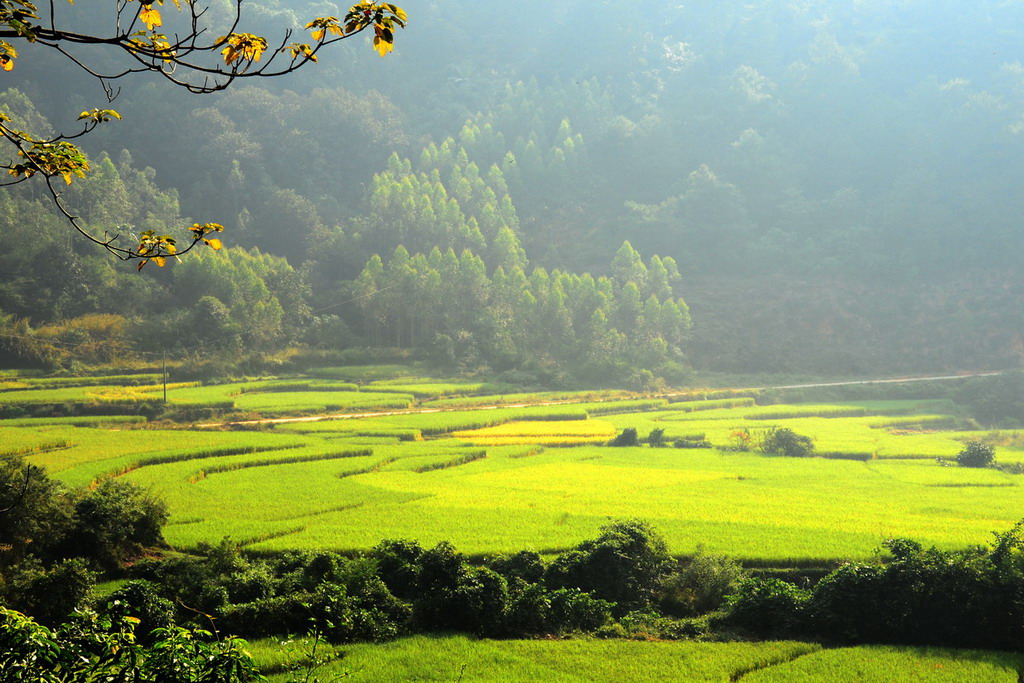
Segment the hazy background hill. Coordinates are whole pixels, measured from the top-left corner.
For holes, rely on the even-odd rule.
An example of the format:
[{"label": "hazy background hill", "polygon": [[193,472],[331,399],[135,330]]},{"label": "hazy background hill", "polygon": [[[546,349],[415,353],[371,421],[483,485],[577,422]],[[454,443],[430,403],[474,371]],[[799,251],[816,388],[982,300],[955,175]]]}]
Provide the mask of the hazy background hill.
[{"label": "hazy background hill", "polygon": [[[394,54],[382,61],[361,45],[343,45],[294,77],[243,85],[218,96],[195,97],[138,80],[115,101],[125,120],[90,137],[95,177],[73,193],[83,215],[97,224],[170,225],[185,217],[223,222],[230,243],[263,252],[235,264],[137,275],[76,242],[30,191],[5,192],[0,214],[8,250],[0,258],[0,311],[40,326],[95,313],[123,315],[131,343],[152,344],[169,336],[201,343],[243,329],[268,347],[298,341],[328,346],[397,343],[471,366],[464,358],[502,370],[530,361],[541,367],[572,357],[662,339],[667,350],[627,361],[657,371],[685,361],[710,370],[878,373],[1014,367],[1024,358],[1024,289],[1020,232],[1024,103],[1024,3],[890,2],[544,3],[412,2]],[[492,345],[501,321],[498,287],[536,298],[539,284],[491,283],[497,268],[614,276],[613,258],[626,239],[649,266],[652,255],[673,259],[682,278],[639,294],[688,304],[694,323],[689,338],[666,322],[641,333],[624,328],[651,324],[652,315],[627,315],[626,275],[602,284],[555,284],[549,324],[574,319],[572,337],[527,359],[531,328]],[[485,279],[476,316],[491,322],[412,320],[408,311],[348,303],[367,292],[367,262],[378,253],[387,267],[399,243],[412,255],[469,249],[480,258]],[[63,127],[79,110],[103,104],[96,85],[42,58],[9,74],[4,102],[33,125]],[[267,31],[345,9],[296,2],[252,2],[248,30]],[[506,315],[514,328],[540,315],[532,308]],[[425,282],[442,266],[415,266]],[[410,280],[407,298],[431,290]],[[156,306],[162,324],[140,320]],[[194,311],[205,296],[205,319]]]}]

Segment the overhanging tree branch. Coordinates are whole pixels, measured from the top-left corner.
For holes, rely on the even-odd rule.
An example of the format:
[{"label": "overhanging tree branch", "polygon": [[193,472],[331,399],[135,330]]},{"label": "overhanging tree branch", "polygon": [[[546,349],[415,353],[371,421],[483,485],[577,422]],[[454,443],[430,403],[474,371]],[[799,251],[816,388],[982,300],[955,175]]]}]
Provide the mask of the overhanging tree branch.
[{"label": "overhanging tree branch", "polygon": [[[317,17],[304,26],[309,33],[309,43],[293,41],[294,29],[285,29],[279,43],[271,50],[266,37],[238,30],[243,19],[242,0],[234,0],[225,33],[213,39],[213,22],[207,19],[209,5],[199,5],[193,0],[172,0],[178,13],[172,20],[185,28],[171,37],[162,33],[164,0],[113,0],[114,30],[106,36],[72,29],[73,18],[60,17],[53,0],[43,10],[28,0],[0,0],[0,68],[9,72],[20,57],[15,45],[21,43],[52,49],[99,82],[109,103],[121,91],[110,84],[136,73],[154,73],[192,93],[205,94],[226,89],[238,78],[279,77],[315,61],[321,49],[373,28],[373,48],[383,57],[393,49],[395,27],[405,27],[406,13],[395,4],[367,1],[355,3],[341,21],[335,16]],[[120,233],[97,235],[63,204],[58,179],[69,185],[77,178],[84,178],[90,169],[86,156],[70,141],[91,132],[98,124],[121,118],[113,109],[93,109],[78,116],[86,124],[81,132],[41,139],[13,126],[10,116],[0,111],[0,137],[15,157],[0,165],[13,178],[0,186],[16,184],[40,176],[60,213],[85,238],[123,260],[139,259],[139,269],[151,260],[162,267],[168,257],[179,257],[201,243],[219,250],[221,241],[208,236],[224,229],[217,223],[194,224],[188,230],[188,244],[180,249],[174,237],[144,230],[129,239]],[[93,65],[77,50],[83,46],[108,48],[122,54],[131,64],[106,70]]]}]

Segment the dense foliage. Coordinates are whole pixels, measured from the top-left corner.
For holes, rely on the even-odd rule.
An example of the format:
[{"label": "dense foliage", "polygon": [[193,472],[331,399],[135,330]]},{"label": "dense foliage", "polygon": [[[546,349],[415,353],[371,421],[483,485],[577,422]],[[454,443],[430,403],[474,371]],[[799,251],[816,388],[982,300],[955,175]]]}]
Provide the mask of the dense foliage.
[{"label": "dense foliage", "polygon": [[7,606],[30,613],[48,625],[57,624],[62,616],[87,602],[96,572],[117,569],[122,563],[138,558],[143,551],[163,544],[162,528],[167,518],[166,505],[150,496],[136,485],[118,480],[105,480],[93,489],[70,490],[46,476],[41,469],[22,463],[20,458],[7,455],[0,461],[0,509],[6,510],[0,517],[0,600]]},{"label": "dense foliage", "polygon": [[210,632],[199,629],[191,630],[172,626],[155,630],[153,643],[141,645],[134,636],[139,619],[132,617],[111,618],[88,611],[76,613],[71,620],[52,630],[15,611],[0,607],[0,673],[6,683],[63,683],[67,681],[132,681],[137,683],[243,683],[261,679],[242,639],[230,637],[218,642]]},{"label": "dense foliage", "polygon": [[788,427],[772,427],[760,437],[760,447],[765,453],[790,457],[806,457],[812,455],[814,448],[813,440],[805,435],[798,434]]},{"label": "dense foliage", "polygon": [[846,642],[875,642],[923,644],[1019,650],[1024,627],[1021,598],[1024,587],[1024,565],[1019,524],[1014,529],[997,535],[993,548],[975,548],[959,551],[928,549],[909,539],[895,539],[885,543],[891,557],[881,564],[850,563],[842,565],[808,590],[777,579],[747,579],[729,600],[725,621],[763,635],[804,634]]},{"label": "dense foliage", "polygon": [[957,464],[966,467],[986,467],[993,463],[995,456],[995,448],[990,444],[978,441],[970,441],[966,445],[955,457]]}]

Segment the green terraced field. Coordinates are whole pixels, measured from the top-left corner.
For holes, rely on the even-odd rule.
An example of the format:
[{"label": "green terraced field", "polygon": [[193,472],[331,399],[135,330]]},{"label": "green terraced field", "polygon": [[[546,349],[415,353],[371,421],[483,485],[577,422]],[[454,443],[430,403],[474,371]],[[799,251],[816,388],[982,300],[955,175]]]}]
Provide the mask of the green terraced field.
[{"label": "green terraced field", "polygon": [[945,547],[987,542],[991,531],[1009,528],[1021,515],[1020,490],[1016,477],[991,470],[967,470],[914,461],[835,461],[669,449],[549,448],[523,458],[523,447],[488,447],[486,457],[435,470],[417,470],[432,462],[458,462],[463,454],[479,450],[434,441],[370,447],[374,453],[355,462],[322,461],[232,470],[195,483],[183,483],[200,462],[143,468],[126,476],[154,487],[177,509],[204,520],[186,528],[170,527],[167,537],[183,546],[226,533],[237,539],[258,537],[253,528],[289,519],[288,533],[262,543],[257,547],[369,548],[382,538],[411,537],[429,545],[447,539],[466,552],[484,554],[530,548],[546,551],[565,548],[593,535],[609,518],[641,516],[660,528],[675,553],[690,553],[698,546],[752,560],[795,563],[869,556],[889,536],[909,536]]},{"label": "green terraced field", "polygon": [[[667,681],[722,682],[740,679],[747,681],[863,681],[867,683],[891,683],[897,681],[918,681],[960,683],[1016,682],[1022,658],[1016,654],[930,648],[868,647],[825,649],[815,644],[785,641],[752,643],[643,642],[624,640],[476,640],[462,636],[418,636],[384,644],[362,644],[345,646],[339,659],[316,672],[322,676],[346,676],[347,681],[550,681],[566,683],[597,681]],[[270,683],[281,683],[288,678],[283,671],[297,656],[272,640],[253,643],[252,651],[258,664],[270,673]]]},{"label": "green terraced field", "polygon": [[[416,377],[400,366],[352,367],[301,377],[271,378],[209,386],[170,384],[171,403],[275,415],[399,410],[397,414],[282,423],[247,431],[143,428],[137,415],[0,419],[0,454],[24,457],[71,485],[86,485],[111,475],[142,484],[167,501],[172,514],[164,536],[176,547],[187,548],[227,536],[253,549],[368,549],[384,538],[410,538],[429,546],[445,539],[472,556],[531,548],[550,555],[591,537],[612,518],[640,517],[654,524],[677,556],[702,548],[758,565],[804,566],[871,557],[886,538],[902,536],[946,548],[985,543],[1024,516],[1021,493],[1024,475],[944,465],[969,440],[983,438],[996,445],[998,463],[1024,463],[1024,439],[1019,433],[956,431],[955,407],[947,401],[871,401],[758,406],[751,397],[712,393],[709,400],[672,401],[613,392],[564,392],[452,398],[454,394],[488,390],[487,385]],[[779,642],[748,643],[644,642],[625,640],[480,640],[459,636],[417,636],[381,645],[360,644],[331,649],[339,657],[316,675],[357,680],[566,681],[619,680],[684,681],[1015,681],[1024,665],[1019,654],[892,647],[825,648],[815,643]],[[60,381],[11,376],[0,387],[0,406],[155,401],[155,385],[131,386],[125,377],[93,377]],[[738,431],[757,437],[775,426],[813,437],[818,457],[796,459],[734,450]],[[666,439],[707,439],[712,448],[614,448],[597,443],[569,446],[579,441],[601,442],[630,426],[643,438],[661,428]],[[259,640],[252,650],[273,683],[283,683],[298,646]]]},{"label": "green terraced field", "polygon": [[[934,458],[951,458],[975,432],[950,432],[949,402],[899,401],[757,406],[744,396],[672,404],[658,397],[596,401],[593,392],[580,394],[580,403],[429,412],[281,424],[262,431],[146,430],[119,423],[58,421],[0,421],[2,451],[20,454],[71,484],[87,484],[105,476],[120,476],[150,486],[168,501],[172,514],[166,537],[182,548],[228,536],[263,549],[303,548],[366,549],[384,538],[414,538],[427,545],[448,539],[466,553],[485,554],[529,548],[551,553],[590,537],[611,518],[642,517],[661,529],[675,554],[691,554],[699,545],[753,562],[804,564],[869,557],[886,537],[907,536],[944,547],[983,543],[1024,516],[1020,490],[1024,477],[995,470],[941,466]],[[199,403],[228,402],[236,407],[274,414],[303,412],[344,399],[415,401],[411,395],[351,390],[352,370],[329,379],[288,378],[174,389],[171,400]],[[820,458],[794,459],[728,450],[738,429],[756,435],[773,426],[785,426],[814,438]],[[653,429],[664,429],[666,438],[708,439],[715,449],[612,448],[598,445],[562,445],[598,440],[628,426],[644,437]],[[1001,462],[1024,462],[1019,437],[989,433],[983,436],[1004,441],[996,455]],[[469,436],[467,431],[497,427],[487,440]],[[430,382],[404,376],[405,385],[429,386]],[[8,399],[37,391],[0,391]],[[460,429],[472,443],[452,437]]]},{"label": "green terraced field", "polygon": [[955,683],[992,683],[1017,681],[1024,662],[1019,654],[983,651],[901,647],[863,646],[820,650],[786,663],[757,670],[743,677],[744,681],[759,683],[817,683],[821,681],[854,681],[866,683],[891,683],[895,681],[929,681]]},{"label": "green terraced field", "polygon": [[305,443],[294,436],[284,434],[179,430],[130,430],[46,424],[27,427],[0,426],[0,437],[4,451],[27,449],[30,462],[45,468],[54,476],[72,485],[85,485],[102,476],[136,469],[145,464],[156,467],[155,463],[212,457],[225,454],[253,452],[301,446]]},{"label": "green terraced field", "polygon": [[257,380],[251,382],[180,388],[168,392],[169,401],[174,404],[185,405],[224,405],[238,410],[274,414],[347,411],[360,412],[408,408],[414,399],[411,394],[388,391],[361,391],[352,383],[324,380],[297,381]]},{"label": "green terraced field", "polygon": [[497,396],[487,395],[439,398],[423,402],[424,407],[460,408],[498,404],[505,405],[566,401],[579,402],[620,399],[627,396],[627,392],[610,390],[600,391],[570,392],[551,391],[547,392],[513,393],[503,393]]}]

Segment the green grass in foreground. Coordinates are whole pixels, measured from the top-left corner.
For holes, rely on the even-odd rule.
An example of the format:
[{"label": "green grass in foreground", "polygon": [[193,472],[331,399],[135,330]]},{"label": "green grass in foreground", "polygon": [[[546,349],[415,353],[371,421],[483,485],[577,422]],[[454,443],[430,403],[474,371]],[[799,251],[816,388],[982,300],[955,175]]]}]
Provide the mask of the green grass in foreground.
[{"label": "green grass in foreground", "polygon": [[[866,646],[823,650],[818,644],[788,641],[712,643],[680,642],[646,642],[623,640],[477,640],[462,636],[417,636],[382,644],[358,644],[338,648],[341,658],[316,672],[322,677],[345,675],[355,681],[555,681],[563,683],[593,681],[728,681],[732,680],[784,682],[844,682],[889,683],[899,681],[943,681],[962,683],[1014,682],[1023,663],[1020,654],[932,648]],[[251,650],[259,665],[271,674],[271,683],[287,681],[286,668],[301,659],[302,641],[282,645],[270,639],[253,643]]]},{"label": "green grass in foreground", "polygon": [[[615,681],[728,681],[737,673],[786,661],[818,649],[818,645],[795,642],[735,643],[649,642],[622,640],[509,640],[505,641],[477,640],[462,636],[416,636],[389,643],[345,646],[341,659],[317,672],[329,681],[332,675],[349,675],[345,680],[364,681],[545,681],[570,682]],[[273,662],[265,645],[253,648],[258,663]],[[283,683],[288,675],[278,674],[270,678],[271,683]]]},{"label": "green grass in foreground", "polygon": [[897,681],[946,681],[950,683],[981,683],[1016,682],[1024,661],[1021,655],[1013,653],[920,647],[864,646],[859,647],[822,650],[786,663],[753,672],[742,679],[754,683],[808,683],[824,681],[856,681],[860,683],[891,683]]}]

